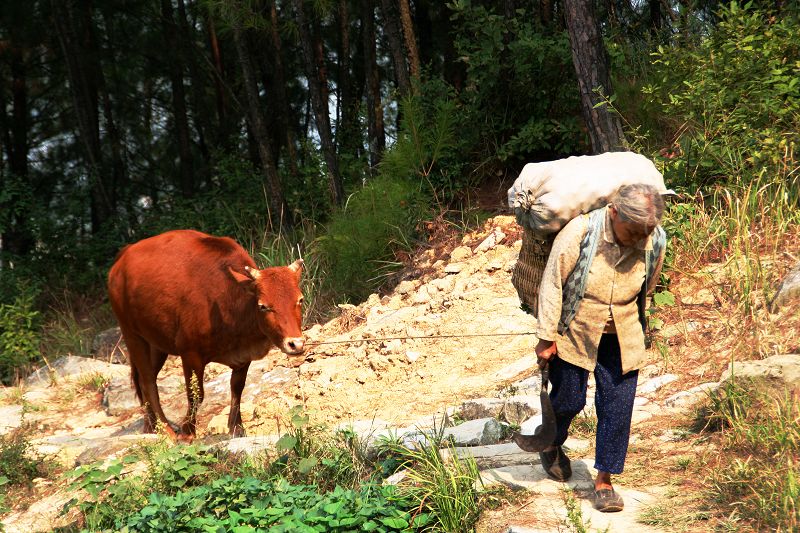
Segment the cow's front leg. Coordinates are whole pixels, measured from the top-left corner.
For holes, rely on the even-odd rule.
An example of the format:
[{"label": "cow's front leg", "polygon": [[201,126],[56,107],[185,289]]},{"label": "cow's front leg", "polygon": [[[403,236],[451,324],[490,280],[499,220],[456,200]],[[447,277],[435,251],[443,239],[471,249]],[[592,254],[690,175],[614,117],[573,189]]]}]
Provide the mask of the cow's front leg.
[{"label": "cow's front leg", "polygon": [[243,366],[232,370],[230,385],[231,389],[231,401],[228,422],[228,426],[229,432],[232,437],[238,437],[245,436],[245,431],[242,422],[240,408],[241,398],[250,364],[249,362]]},{"label": "cow's front leg", "polygon": [[204,398],[204,365],[202,357],[198,354],[187,354],[182,357],[182,364],[187,395],[188,405],[187,413],[181,425],[181,434],[191,440],[196,434],[196,424],[197,412]]}]

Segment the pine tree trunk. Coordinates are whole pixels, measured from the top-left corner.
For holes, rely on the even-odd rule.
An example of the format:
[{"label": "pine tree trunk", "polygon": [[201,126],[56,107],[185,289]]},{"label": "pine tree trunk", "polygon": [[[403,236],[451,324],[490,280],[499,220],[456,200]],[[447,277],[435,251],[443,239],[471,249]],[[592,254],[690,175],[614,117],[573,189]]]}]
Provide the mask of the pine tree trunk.
[{"label": "pine tree trunk", "polygon": [[332,137],[328,107],[327,90],[327,83],[325,73],[318,68],[319,44],[315,54],[315,45],[310,34],[303,5],[303,0],[293,0],[296,12],[299,36],[305,60],[307,78],[317,131],[319,135],[324,159],[326,163],[331,201],[335,206],[341,206],[344,199],[343,185],[339,173],[337,157]]},{"label": "pine tree trunk", "polygon": [[[78,125],[78,137],[84,148],[90,189],[91,231],[96,234],[113,215],[114,208],[111,196],[105,181],[107,175],[102,155],[99,125],[97,78],[93,75],[95,70],[99,70],[99,65],[94,65],[92,58],[97,62],[97,50],[91,50],[90,28],[82,27],[80,32],[75,10],[77,4],[72,0],[51,0],[53,21],[67,68],[71,94]],[[85,13],[84,24],[91,19],[89,13]]]},{"label": "pine tree trunk", "polygon": [[409,0],[397,0],[399,8],[401,24],[403,32],[404,39],[409,61],[411,78],[418,81],[420,77],[421,70],[419,53],[418,49],[410,11]]},{"label": "pine tree trunk", "polygon": [[387,36],[391,55],[395,73],[398,90],[401,97],[409,94],[411,86],[408,68],[406,62],[406,55],[403,46],[401,34],[401,30],[398,24],[398,16],[390,0],[381,0],[383,25]]},{"label": "pine tree trunk", "polygon": [[599,23],[593,8],[593,0],[564,0],[565,16],[569,34],[574,65],[579,85],[582,111],[590,139],[592,152],[596,154],[608,151],[626,150],[626,144],[620,119],[606,104],[596,106],[613,94],[609,71],[609,61],[601,36]]},{"label": "pine tree trunk", "polygon": [[165,38],[166,50],[172,51],[172,58],[168,61],[169,77],[171,85],[173,115],[179,159],[179,188],[184,198],[190,198],[194,192],[194,177],[190,135],[186,103],[185,88],[183,78],[184,73],[183,56],[178,39],[179,34],[172,7],[172,0],[161,0],[161,8],[162,26]]},{"label": "pine tree trunk", "polygon": [[265,120],[262,114],[258,94],[258,89],[250,54],[242,28],[235,22],[233,28],[233,36],[242,72],[244,89],[247,102],[248,120],[252,136],[255,143],[264,174],[267,187],[270,216],[273,226],[273,231],[285,230],[291,228],[291,222],[284,198],[280,181]]},{"label": "pine tree trunk", "polygon": [[381,158],[385,145],[385,134],[383,120],[383,108],[381,104],[380,83],[378,68],[376,60],[376,45],[374,15],[374,8],[371,0],[361,0],[362,24],[366,85],[365,89],[367,112],[369,158],[371,171],[374,172]]},{"label": "pine tree trunk", "polygon": [[278,30],[279,24],[277,9],[277,2],[273,0],[270,4],[270,36],[274,57],[274,70],[273,75],[275,82],[275,93],[277,97],[277,105],[280,125],[284,132],[287,151],[288,166],[291,176],[295,178],[299,175],[295,130],[292,123],[292,110],[286,92],[286,78],[282,55],[282,44]]}]

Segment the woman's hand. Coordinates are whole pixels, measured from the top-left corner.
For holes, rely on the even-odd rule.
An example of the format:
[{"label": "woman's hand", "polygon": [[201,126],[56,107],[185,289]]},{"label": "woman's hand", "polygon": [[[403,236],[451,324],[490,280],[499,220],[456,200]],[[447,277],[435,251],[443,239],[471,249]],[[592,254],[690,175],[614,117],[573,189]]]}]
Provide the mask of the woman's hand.
[{"label": "woman's hand", "polygon": [[540,339],[535,349],[535,352],[537,356],[537,363],[540,368],[543,368],[548,362],[552,360],[557,353],[557,347],[556,342]]}]

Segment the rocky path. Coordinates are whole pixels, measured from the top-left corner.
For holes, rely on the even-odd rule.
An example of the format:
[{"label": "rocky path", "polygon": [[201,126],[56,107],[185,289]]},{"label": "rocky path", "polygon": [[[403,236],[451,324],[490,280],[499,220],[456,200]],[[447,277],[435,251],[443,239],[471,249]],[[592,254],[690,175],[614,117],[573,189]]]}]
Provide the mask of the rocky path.
[{"label": "rocky path", "polygon": [[[251,366],[243,398],[243,418],[250,437],[229,441],[229,447],[246,450],[271,445],[281,431],[281,420],[292,406],[301,404],[316,423],[351,426],[367,440],[387,430],[410,438],[444,419],[465,421],[447,431],[453,434],[459,455],[472,455],[480,466],[483,485],[500,484],[525,491],[521,502],[486,512],[479,531],[493,532],[564,531],[584,529],[591,531],[659,531],[641,522],[642,513],[667,498],[675,479],[644,472],[640,459],[647,454],[700,453],[679,443],[689,408],[725,379],[725,374],[694,376],[666,372],[663,359],[654,351],[652,363],[641,371],[635,408],[629,470],[615,484],[627,503],[622,513],[604,514],[592,510],[591,492],[593,474],[592,392],[583,419],[589,429],[567,443],[575,476],[566,484],[548,480],[539,464],[538,454],[528,454],[502,439],[505,424],[521,425],[525,434],[537,426],[539,380],[534,369],[532,319],[521,311],[509,277],[519,251],[519,229],[511,217],[496,217],[444,254],[426,251],[390,295],[373,295],[359,306],[343,306],[339,318],[307,329],[308,361],[296,368],[287,367],[285,356],[274,352]],[[34,450],[68,467],[117,455],[134,443],[152,436],[141,435],[141,416],[129,382],[127,365],[66,356],[30,377],[24,387],[0,390],[0,434],[26,423],[34,429]],[[56,512],[67,498],[52,481],[38,480],[36,490],[41,496],[28,510],[12,512],[1,518],[7,531],[48,531],[60,523]],[[209,439],[225,431],[230,373],[225,367],[210,365],[205,381],[206,397],[199,415],[200,439]],[[179,361],[171,357],[158,381],[165,410],[172,420],[178,420],[187,407]],[[797,357],[786,355],[786,374]],[[91,384],[107,382],[99,393]],[[775,361],[767,361],[763,368],[775,368]]]}]

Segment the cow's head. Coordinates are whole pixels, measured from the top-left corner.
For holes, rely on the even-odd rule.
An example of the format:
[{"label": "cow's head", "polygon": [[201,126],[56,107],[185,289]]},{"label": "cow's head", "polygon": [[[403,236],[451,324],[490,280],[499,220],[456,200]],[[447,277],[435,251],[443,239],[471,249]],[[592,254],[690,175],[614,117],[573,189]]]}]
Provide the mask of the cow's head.
[{"label": "cow's head", "polygon": [[259,327],[262,332],[276,346],[288,355],[300,355],[304,353],[304,339],[302,333],[302,308],[303,298],[299,283],[302,271],[303,260],[299,259],[287,267],[271,267],[261,270],[249,267],[244,268],[246,275],[230,270],[235,279],[255,296]]}]

